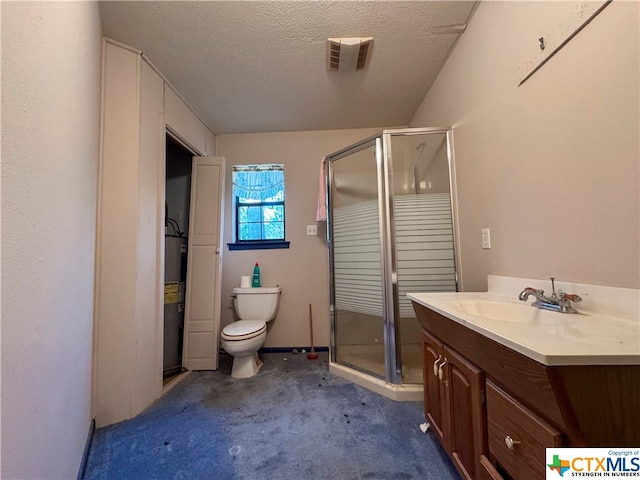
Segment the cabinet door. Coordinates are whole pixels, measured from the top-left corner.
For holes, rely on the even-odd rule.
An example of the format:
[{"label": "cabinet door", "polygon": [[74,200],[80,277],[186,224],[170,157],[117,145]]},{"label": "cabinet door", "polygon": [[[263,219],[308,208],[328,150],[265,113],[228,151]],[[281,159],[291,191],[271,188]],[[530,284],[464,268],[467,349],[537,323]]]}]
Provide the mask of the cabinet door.
[{"label": "cabinet door", "polygon": [[439,438],[442,444],[446,447],[444,430],[445,418],[448,413],[443,411],[443,392],[441,388],[442,382],[438,376],[438,368],[444,360],[443,351],[443,346],[441,342],[427,333],[423,332],[423,369],[424,391],[424,402],[425,416],[434,432]]},{"label": "cabinet door", "polygon": [[482,371],[455,352],[445,346],[444,355],[447,362],[447,374],[444,381],[444,386],[447,396],[449,409],[451,413],[450,430],[446,432],[450,452],[456,466],[464,478],[472,479],[477,477],[480,471],[480,458],[486,451],[485,430],[485,419],[483,399],[484,375]]}]

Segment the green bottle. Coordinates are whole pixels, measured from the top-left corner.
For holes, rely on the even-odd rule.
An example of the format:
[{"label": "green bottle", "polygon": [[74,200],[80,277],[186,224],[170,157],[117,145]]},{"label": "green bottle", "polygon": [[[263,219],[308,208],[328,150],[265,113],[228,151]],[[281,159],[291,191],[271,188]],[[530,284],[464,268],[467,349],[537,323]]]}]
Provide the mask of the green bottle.
[{"label": "green bottle", "polygon": [[252,279],[252,287],[261,287],[260,274],[260,270],[259,265],[256,261],[256,263],[254,267]]}]

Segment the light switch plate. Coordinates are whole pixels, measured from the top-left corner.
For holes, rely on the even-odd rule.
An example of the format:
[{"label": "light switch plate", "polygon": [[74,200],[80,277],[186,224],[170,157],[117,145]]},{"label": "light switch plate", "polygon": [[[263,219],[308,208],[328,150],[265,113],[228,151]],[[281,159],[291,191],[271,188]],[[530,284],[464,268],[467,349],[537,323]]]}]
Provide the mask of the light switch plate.
[{"label": "light switch plate", "polygon": [[310,236],[317,236],[317,225],[307,225],[307,235]]},{"label": "light switch plate", "polygon": [[482,236],[482,248],[485,249],[490,249],[491,247],[491,243],[490,230],[489,228],[485,228],[481,230]]}]

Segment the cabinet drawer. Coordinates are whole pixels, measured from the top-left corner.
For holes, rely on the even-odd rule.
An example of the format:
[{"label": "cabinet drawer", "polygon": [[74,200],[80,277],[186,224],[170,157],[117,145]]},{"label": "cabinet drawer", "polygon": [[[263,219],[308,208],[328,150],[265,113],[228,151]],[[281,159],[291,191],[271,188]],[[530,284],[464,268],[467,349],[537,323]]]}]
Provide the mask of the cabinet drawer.
[{"label": "cabinet drawer", "polygon": [[485,455],[481,455],[480,460],[480,470],[478,475],[477,480],[504,480],[500,474]]},{"label": "cabinet drawer", "polygon": [[[561,432],[552,427],[527,409],[491,382],[487,382],[487,418],[489,450],[502,467],[516,480],[523,479],[543,478],[545,469],[545,448],[561,447]],[[508,447],[510,439],[514,442]]]}]

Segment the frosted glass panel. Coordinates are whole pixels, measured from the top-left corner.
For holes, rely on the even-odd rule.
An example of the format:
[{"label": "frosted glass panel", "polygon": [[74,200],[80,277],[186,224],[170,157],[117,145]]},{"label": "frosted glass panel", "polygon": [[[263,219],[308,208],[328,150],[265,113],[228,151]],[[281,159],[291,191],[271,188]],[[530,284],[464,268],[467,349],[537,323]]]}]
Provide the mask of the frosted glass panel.
[{"label": "frosted glass panel", "polygon": [[336,349],[336,361],[377,376],[384,377],[384,349],[380,233],[377,194],[377,170],[375,156],[375,145],[333,162],[332,209],[334,305]]},{"label": "frosted glass panel", "polygon": [[398,298],[399,326],[403,383],[422,383],[421,358],[421,335],[411,302],[405,297],[408,292],[456,291],[452,214],[450,196],[449,167],[447,153],[447,140],[445,132],[432,134],[396,136],[391,137],[391,153],[393,169],[393,201]]}]

